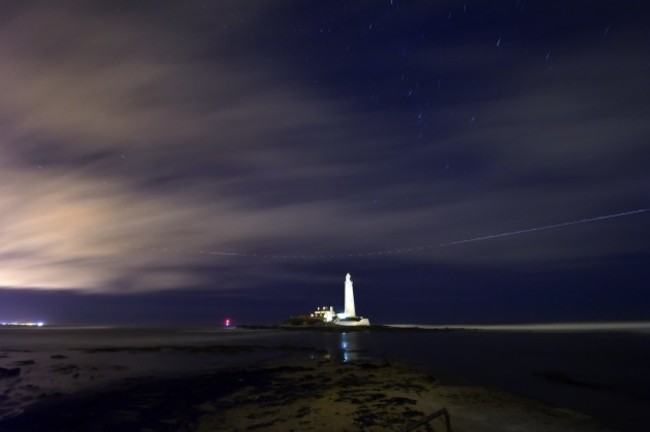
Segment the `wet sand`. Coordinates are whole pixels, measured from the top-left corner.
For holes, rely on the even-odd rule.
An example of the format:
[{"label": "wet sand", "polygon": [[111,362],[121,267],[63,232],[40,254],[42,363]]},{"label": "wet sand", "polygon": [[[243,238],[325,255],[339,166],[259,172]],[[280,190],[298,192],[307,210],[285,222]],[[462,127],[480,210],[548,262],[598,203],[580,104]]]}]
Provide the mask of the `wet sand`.
[{"label": "wet sand", "polygon": [[[0,432],[117,431],[394,431],[401,430],[444,406],[450,414],[453,430],[457,432],[528,431],[534,432],[609,431],[585,415],[549,406],[500,391],[427,375],[408,366],[380,361],[359,360],[345,363],[317,354],[312,359],[274,360],[253,366],[212,368],[212,370],[189,368],[181,373],[134,367],[170,355],[179,355],[189,361],[201,355],[191,350],[170,353],[160,349],[147,352],[112,348],[111,352],[99,352],[102,367],[91,365],[92,353],[86,352],[74,359],[51,356],[22,366],[23,377],[1,378],[0,383],[10,389],[0,401],[0,406],[19,401],[21,391],[29,398],[19,407],[22,413],[0,421]],[[45,382],[36,370],[37,361],[47,364],[45,369],[62,391],[51,391],[37,385],[36,381]],[[436,431],[446,431],[442,417],[430,423]],[[91,380],[89,375],[82,381],[91,370],[98,376]],[[7,380],[22,379],[9,386]]]}]

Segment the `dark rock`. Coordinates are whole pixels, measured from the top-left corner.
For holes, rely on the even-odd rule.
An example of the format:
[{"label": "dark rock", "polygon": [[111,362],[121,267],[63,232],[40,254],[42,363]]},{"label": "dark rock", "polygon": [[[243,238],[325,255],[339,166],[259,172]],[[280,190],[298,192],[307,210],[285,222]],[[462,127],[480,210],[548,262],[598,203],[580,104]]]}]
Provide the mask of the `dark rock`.
[{"label": "dark rock", "polygon": [[0,379],[5,378],[19,376],[22,369],[18,368],[0,368]]},{"label": "dark rock", "polygon": [[387,402],[394,405],[404,405],[408,404],[409,405],[414,405],[418,402],[417,401],[413,399],[402,397],[394,397],[387,399]]},{"label": "dark rock", "polygon": [[52,371],[67,374],[69,374],[73,373],[79,369],[79,367],[75,364],[55,364],[51,366]]},{"label": "dark rock", "polygon": [[298,411],[296,415],[297,418],[301,418],[306,416],[310,414],[311,412],[311,408],[307,406],[303,407],[301,407]]}]

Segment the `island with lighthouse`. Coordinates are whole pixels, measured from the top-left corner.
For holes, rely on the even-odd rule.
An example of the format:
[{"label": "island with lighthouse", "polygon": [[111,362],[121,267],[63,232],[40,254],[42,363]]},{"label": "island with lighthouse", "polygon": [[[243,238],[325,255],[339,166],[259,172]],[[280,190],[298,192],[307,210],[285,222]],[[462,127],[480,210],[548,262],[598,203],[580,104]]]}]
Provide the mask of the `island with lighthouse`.
[{"label": "island with lighthouse", "polygon": [[308,315],[303,315],[286,320],[283,325],[292,327],[297,326],[330,327],[334,328],[341,327],[370,327],[370,319],[356,314],[353,283],[350,273],[347,273],[344,285],[344,308],[343,312],[335,312],[333,306],[321,306]]},{"label": "island with lighthouse", "polygon": [[278,324],[245,324],[237,325],[236,328],[254,330],[269,330],[273,329],[319,331],[345,332],[358,331],[407,332],[437,332],[464,331],[469,330],[461,326],[420,326],[416,324],[402,324],[398,325],[384,324],[371,324],[368,317],[357,315],[352,277],[350,273],[347,272],[344,285],[344,307],[342,312],[336,312],[333,306],[319,306],[312,312],[291,317]]}]

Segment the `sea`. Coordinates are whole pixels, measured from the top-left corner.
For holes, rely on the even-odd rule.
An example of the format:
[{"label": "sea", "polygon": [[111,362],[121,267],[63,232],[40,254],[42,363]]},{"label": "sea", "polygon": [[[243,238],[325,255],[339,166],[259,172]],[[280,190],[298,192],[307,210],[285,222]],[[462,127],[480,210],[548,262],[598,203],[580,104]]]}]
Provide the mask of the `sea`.
[{"label": "sea", "polygon": [[[2,366],[2,354],[24,352],[34,355],[92,348],[224,345],[269,347],[234,356],[224,354],[218,359],[211,357],[210,366],[252,365],[283,356],[313,357],[324,354],[342,362],[369,359],[379,359],[411,365],[442,379],[497,388],[552,405],[584,413],[619,431],[650,431],[650,322],[632,323],[599,323],[504,326],[423,326],[403,324],[394,327],[412,327],[407,331],[371,331],[341,333],[304,330],[217,328],[58,327],[46,326],[39,328],[0,328],[0,366]],[[305,347],[301,351],[290,347]]]}]

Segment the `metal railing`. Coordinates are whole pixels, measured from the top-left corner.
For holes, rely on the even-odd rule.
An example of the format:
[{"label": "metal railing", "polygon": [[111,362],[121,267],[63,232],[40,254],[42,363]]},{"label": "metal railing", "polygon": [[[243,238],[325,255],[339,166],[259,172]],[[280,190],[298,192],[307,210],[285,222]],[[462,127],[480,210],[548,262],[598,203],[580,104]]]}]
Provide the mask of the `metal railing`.
[{"label": "metal railing", "polygon": [[418,428],[422,426],[427,424],[438,417],[443,416],[445,420],[445,423],[447,432],[452,432],[450,416],[446,408],[443,408],[425,417],[419,421],[401,430],[400,432],[408,432],[413,431]]}]

